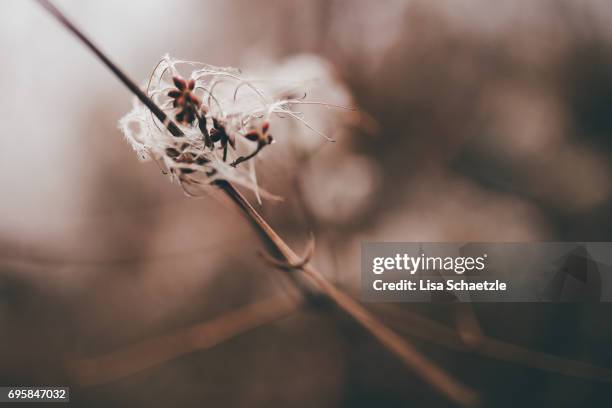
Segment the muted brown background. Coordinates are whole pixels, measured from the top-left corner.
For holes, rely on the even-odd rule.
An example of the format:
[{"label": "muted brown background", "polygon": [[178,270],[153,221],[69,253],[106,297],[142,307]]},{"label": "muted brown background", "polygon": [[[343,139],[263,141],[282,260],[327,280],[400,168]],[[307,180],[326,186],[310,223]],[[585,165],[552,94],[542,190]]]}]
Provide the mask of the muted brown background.
[{"label": "muted brown background", "polygon": [[[610,241],[611,211],[612,4],[605,1],[519,1],[505,3],[482,1],[260,1],[57,1],[60,6],[137,81],[144,81],[163,53],[214,64],[256,68],[303,52],[327,57],[364,117],[337,130],[337,141],[307,160],[274,144],[259,172],[262,186],[287,198],[284,204],[263,204],[262,212],[288,241],[301,249],[311,229],[317,236],[316,264],[337,284],[352,292],[358,288],[360,241]],[[117,120],[130,108],[131,96],[87,51],[31,1],[3,1],[0,22],[0,384],[64,384],[66,374],[60,363],[65,353],[96,354],[214,317],[282,289],[273,272],[255,257],[259,242],[235,211],[212,199],[189,200],[162,176],[154,164],[140,164],[116,128]],[[331,312],[305,311],[206,351],[197,352],[108,386],[73,390],[74,406],[437,406],[448,404],[354,325]],[[606,305],[477,305],[475,310],[484,330],[492,336],[554,354],[610,367],[610,308]],[[427,355],[483,394],[488,406],[609,406],[609,385],[565,377],[418,343]],[[453,305],[402,306],[449,324]],[[300,137],[318,137],[297,127]]]}]

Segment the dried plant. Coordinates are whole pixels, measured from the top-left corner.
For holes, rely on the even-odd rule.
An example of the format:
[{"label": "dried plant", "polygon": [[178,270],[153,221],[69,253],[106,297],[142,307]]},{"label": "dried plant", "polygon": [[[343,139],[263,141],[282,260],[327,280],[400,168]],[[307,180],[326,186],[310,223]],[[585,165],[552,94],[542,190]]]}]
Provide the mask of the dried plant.
[{"label": "dried plant", "polygon": [[[312,241],[304,257],[298,256],[275,232],[234,186],[239,185],[263,197],[275,198],[257,187],[254,165],[260,154],[272,141],[271,132],[272,120],[295,120],[311,127],[294,108],[308,103],[337,108],[342,106],[308,101],[300,89],[306,84],[279,84],[275,75],[270,78],[252,78],[235,69],[218,67],[164,57],[154,70],[144,91],[137,86],[54,7],[47,0],[38,0],[93,51],[137,97],[132,111],[121,120],[121,129],[141,158],[155,160],[191,195],[218,190],[227,196],[247,217],[259,233],[271,254],[263,258],[276,268],[285,270],[304,295],[305,301],[322,295],[355,320],[401,360],[453,401],[467,405],[477,402],[476,394],[423,357],[415,348],[346,294],[330,283],[310,262],[313,249]],[[296,304],[277,299],[269,299],[197,326],[157,338],[150,339],[115,352],[93,358],[76,360],[74,371],[84,384],[100,383],[122,377],[196,349],[206,348],[259,325],[282,317],[292,311]],[[610,370],[523,348],[488,337],[482,332],[469,308],[457,310],[457,331],[425,318],[393,307],[379,306],[389,324],[407,334],[456,351],[469,352],[562,374],[608,382],[612,381]],[[326,135],[312,129],[327,139]]]},{"label": "dried plant", "polygon": [[[168,131],[167,124],[162,122],[138,99],[134,100],[133,109],[119,121],[119,127],[140,158],[144,160],[154,160],[191,196],[205,192],[213,181],[224,180],[253,191],[259,200],[260,196],[271,199],[279,199],[258,187],[254,159],[263,149],[274,141],[271,130],[273,120],[294,119],[330,142],[330,137],[312,127],[303,117],[302,113],[293,109],[299,105],[315,105],[345,109],[350,108],[323,102],[306,100],[306,83],[288,83],[274,75],[270,78],[248,78],[238,69],[227,67],[219,67],[197,62],[175,59],[167,55],[162,58],[153,71],[146,87],[146,95],[170,117],[174,117],[182,134],[178,136]],[[248,167],[240,165],[250,160]],[[300,98],[292,97],[299,94]]]},{"label": "dried plant", "polygon": [[[204,65],[192,72],[192,77],[185,79],[172,72],[172,64],[176,66],[177,62],[167,58],[161,62],[162,71],[156,76],[155,71],[152,78],[154,93],[161,98],[163,89],[169,99],[161,106],[130,79],[48,0],[37,0],[46,9],[98,56],[105,65],[134,93],[140,103],[150,111],[154,118],[149,120],[147,112],[136,105],[137,122],[150,124],[151,126],[126,135],[136,141],[137,150],[154,158],[161,158],[180,182],[219,189],[243,212],[259,234],[272,255],[278,258],[307,299],[323,296],[352,318],[400,360],[452,401],[465,405],[472,405],[478,402],[477,394],[430,361],[413,346],[383,323],[352,298],[329,282],[314,266],[297,255],[279,236],[231,183],[237,177],[235,172],[230,177],[221,172],[227,164],[223,159],[224,154],[214,149],[217,142],[225,153],[225,148],[212,131],[215,118],[227,129],[225,120],[231,119],[230,129],[235,130],[247,140],[252,141],[248,136],[253,129],[257,132],[256,149],[246,156],[238,156],[228,167],[235,168],[241,163],[254,157],[270,140],[264,127],[272,114],[286,115],[302,122],[301,117],[290,109],[292,105],[307,103],[299,99],[282,97],[264,104],[265,97],[248,81],[240,77],[236,71]],[[212,104],[205,106],[196,93],[196,87],[215,85],[208,82],[196,82],[209,76],[215,78],[227,76],[237,81],[234,93],[235,100],[241,87],[250,87],[263,104],[251,110],[242,107],[236,118],[226,116],[233,111],[221,110],[214,113]],[[185,153],[189,153],[187,161],[196,160],[201,156],[209,161],[201,164],[177,160]],[[169,88],[162,78],[167,70],[171,70],[174,87]],[[206,181],[184,178],[197,172],[203,172]],[[171,118],[169,113],[181,123],[177,125]],[[248,129],[246,133],[239,133],[243,127]],[[169,142],[178,140],[178,146]],[[208,90],[212,100],[213,90]],[[207,140],[206,129],[211,140]],[[261,123],[260,127],[250,125]],[[177,149],[168,153],[169,148]],[[208,120],[210,116],[212,127]]]}]

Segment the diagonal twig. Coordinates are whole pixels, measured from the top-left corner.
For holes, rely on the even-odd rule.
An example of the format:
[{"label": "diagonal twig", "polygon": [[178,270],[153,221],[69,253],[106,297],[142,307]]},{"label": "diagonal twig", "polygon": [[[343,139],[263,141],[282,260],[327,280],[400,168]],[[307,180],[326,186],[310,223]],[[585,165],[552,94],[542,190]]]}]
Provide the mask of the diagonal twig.
[{"label": "diagonal twig", "polygon": [[[308,263],[302,267],[301,272],[318,290],[330,299],[342,310],[355,320],[390,351],[399,357],[406,364],[413,369],[427,381],[450,398],[455,401],[465,405],[472,405],[478,403],[478,397],[474,391],[460,383],[444,371],[432,363],[425,357],[411,344],[389,328],[352,298],[329,282],[312,264]],[[227,184],[223,189],[235,203],[247,216],[271,247],[284,258],[288,264],[299,264],[301,259],[282,239],[240,193],[227,182],[222,182]]]},{"label": "diagonal twig", "polygon": [[297,270],[303,269],[306,264],[310,262],[314,253],[315,247],[315,242],[314,235],[311,234],[311,236],[308,242],[307,247],[303,255],[298,263],[293,263],[283,262],[273,257],[266,252],[260,250],[259,254],[265,262],[272,266],[286,271]]}]

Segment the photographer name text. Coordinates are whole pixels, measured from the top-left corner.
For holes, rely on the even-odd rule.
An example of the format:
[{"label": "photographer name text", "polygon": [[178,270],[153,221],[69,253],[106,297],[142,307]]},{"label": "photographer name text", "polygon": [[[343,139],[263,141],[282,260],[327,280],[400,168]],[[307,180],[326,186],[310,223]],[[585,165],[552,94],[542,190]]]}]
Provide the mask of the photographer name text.
[{"label": "photographer name text", "polygon": [[[479,273],[486,269],[487,253],[477,257],[451,256],[444,257],[438,256],[427,256],[423,253],[419,256],[411,256],[407,254],[397,254],[391,257],[375,257],[372,261],[372,273],[379,276],[388,271],[397,271],[404,272],[412,277],[416,272],[431,273],[435,271],[446,274],[453,273],[460,276],[467,272]],[[439,279],[402,279],[391,281],[377,279],[372,282],[372,287],[376,292],[385,291],[505,291],[509,288],[507,283],[499,280],[474,280],[465,278],[457,279],[445,279],[440,277]]]},{"label": "photographer name text", "polygon": [[373,289],[376,291],[507,291],[507,283],[498,280],[473,282],[464,279],[458,280],[447,279],[443,282],[426,279],[421,279],[415,281],[404,279],[393,282],[388,282],[378,279],[373,282]]}]

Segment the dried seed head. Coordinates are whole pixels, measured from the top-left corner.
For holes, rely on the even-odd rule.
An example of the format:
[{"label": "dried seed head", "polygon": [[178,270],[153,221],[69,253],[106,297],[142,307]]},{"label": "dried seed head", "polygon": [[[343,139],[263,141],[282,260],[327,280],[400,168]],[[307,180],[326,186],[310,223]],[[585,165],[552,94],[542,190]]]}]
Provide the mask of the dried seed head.
[{"label": "dried seed head", "polygon": [[153,71],[146,89],[148,94],[170,117],[175,119],[185,136],[176,137],[168,132],[165,124],[156,119],[139,101],[135,100],[132,110],[120,120],[119,125],[125,136],[143,160],[151,159],[162,163],[173,179],[177,181],[191,194],[197,194],[207,188],[214,180],[226,180],[252,190],[256,195],[273,198],[270,194],[260,191],[256,181],[255,166],[239,166],[239,164],[260,157],[259,153],[272,142],[271,128],[278,119],[291,118],[314,130],[295,108],[299,105],[339,106],[286,97],[302,86],[296,83],[288,84],[276,83],[277,78],[258,80],[245,76],[238,69],[218,67],[190,61],[178,60],[165,55]]}]

